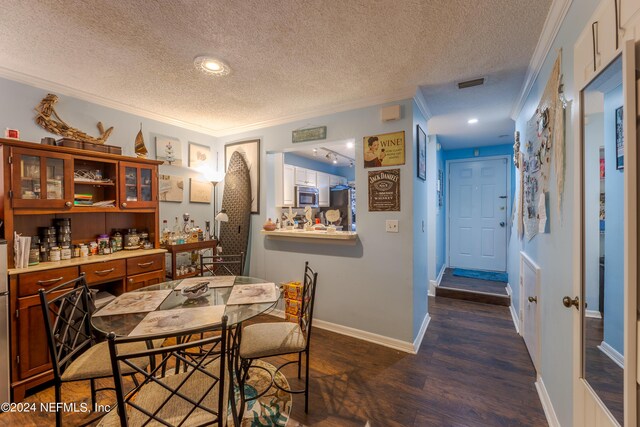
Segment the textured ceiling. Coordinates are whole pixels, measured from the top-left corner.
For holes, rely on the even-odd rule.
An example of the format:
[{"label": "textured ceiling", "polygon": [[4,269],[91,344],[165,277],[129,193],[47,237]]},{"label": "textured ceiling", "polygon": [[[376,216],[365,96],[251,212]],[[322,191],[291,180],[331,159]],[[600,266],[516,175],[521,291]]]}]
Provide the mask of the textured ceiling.
[{"label": "textured ceiling", "polygon": [[[221,133],[245,126],[322,111],[359,102],[392,97],[420,85],[434,118],[434,126],[428,130],[453,138],[451,129],[460,128],[459,117],[465,118],[471,107],[481,106],[501,130],[519,90],[550,4],[550,0],[413,0],[273,0],[188,0],[177,1],[143,0],[118,1],[110,0],[0,0],[4,24],[0,25],[0,67],[55,83]],[[193,58],[205,54],[215,55],[230,64],[233,73],[225,78],[210,78],[193,69]],[[452,82],[487,75],[489,85],[459,93]]]}]

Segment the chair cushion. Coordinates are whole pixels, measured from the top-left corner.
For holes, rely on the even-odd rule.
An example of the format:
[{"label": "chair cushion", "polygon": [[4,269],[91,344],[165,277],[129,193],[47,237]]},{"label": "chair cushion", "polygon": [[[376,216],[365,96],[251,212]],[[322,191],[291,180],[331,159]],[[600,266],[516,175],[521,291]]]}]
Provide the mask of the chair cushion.
[{"label": "chair cushion", "polygon": [[[194,407],[191,403],[176,394],[164,403],[172,392],[152,381],[142,386],[132,401],[138,406],[152,413],[162,406],[162,410],[156,415],[172,426],[182,423],[183,419]],[[219,382],[209,392],[207,388],[211,387],[213,378],[196,370],[178,390],[182,394],[197,402],[207,393],[201,404],[217,412],[219,399]],[[211,422],[213,415],[209,412],[197,407],[189,416],[184,425],[202,425]],[[145,425],[149,421],[149,417],[133,407],[127,405],[127,420],[130,427]],[[168,375],[160,380],[170,388],[175,390],[187,376],[189,372],[183,372],[178,374]],[[108,414],[102,418],[98,426],[103,427],[119,426],[119,419],[116,408],[112,408]],[[208,365],[205,369],[219,376],[219,359]],[[228,404],[223,405],[225,413],[222,415],[223,425],[226,425]],[[228,401],[228,387],[225,387],[223,400]],[[158,421],[152,420],[151,424],[156,425]]]},{"label": "chair cushion", "polygon": [[303,332],[297,323],[287,322],[280,322],[276,323],[262,323],[250,325],[243,329],[239,353],[241,358],[250,359],[300,352],[304,350],[306,346],[306,340]]},{"label": "chair cushion", "polygon": [[[83,353],[68,366],[61,376],[61,381],[72,381],[89,379],[94,378],[101,378],[113,376],[113,374],[108,344],[106,341],[97,344],[91,347]],[[124,344],[119,346],[119,351],[124,353],[131,352],[143,351],[147,349],[146,343],[142,342]],[[143,369],[147,367],[149,363],[149,358],[136,358],[134,362],[136,366]],[[121,365],[122,374],[126,375],[134,372],[133,368],[127,366]],[[163,340],[152,340],[154,349],[162,345]]]}]

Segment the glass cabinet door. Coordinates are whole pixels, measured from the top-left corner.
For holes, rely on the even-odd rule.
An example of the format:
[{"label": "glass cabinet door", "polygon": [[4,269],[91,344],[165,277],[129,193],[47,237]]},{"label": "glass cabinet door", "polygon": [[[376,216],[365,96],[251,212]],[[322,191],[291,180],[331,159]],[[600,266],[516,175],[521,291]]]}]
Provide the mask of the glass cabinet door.
[{"label": "glass cabinet door", "polygon": [[51,153],[43,154],[42,151],[36,152],[32,150],[14,149],[11,156],[12,176],[12,192],[10,196],[14,207],[50,208],[71,207],[73,198],[71,189],[72,181],[70,177],[72,160],[70,156]]},{"label": "glass cabinet door", "polygon": [[130,208],[141,208],[154,207],[158,201],[154,197],[156,185],[157,174],[154,168],[136,163],[120,162],[120,206],[125,209]]}]

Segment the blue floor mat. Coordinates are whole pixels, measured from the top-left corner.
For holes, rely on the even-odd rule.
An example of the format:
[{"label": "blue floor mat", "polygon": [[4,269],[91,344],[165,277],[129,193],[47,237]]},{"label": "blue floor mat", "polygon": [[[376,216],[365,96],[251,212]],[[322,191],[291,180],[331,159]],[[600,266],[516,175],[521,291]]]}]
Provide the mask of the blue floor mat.
[{"label": "blue floor mat", "polygon": [[463,269],[455,268],[452,273],[454,276],[465,277],[483,280],[495,281],[508,283],[508,274],[505,272],[493,272]]}]

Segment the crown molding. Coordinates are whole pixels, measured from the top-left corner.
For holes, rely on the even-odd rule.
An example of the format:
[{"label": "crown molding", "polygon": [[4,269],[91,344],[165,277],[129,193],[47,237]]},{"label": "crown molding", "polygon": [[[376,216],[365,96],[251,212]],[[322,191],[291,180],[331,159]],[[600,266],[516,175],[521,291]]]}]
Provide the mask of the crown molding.
[{"label": "crown molding", "polygon": [[545,60],[550,51],[555,39],[572,3],[572,0],[553,0],[546,19],[539,39],[528,67],[524,83],[516,102],[513,107],[510,113],[510,117],[515,121],[520,113],[533,86],[541,70]]},{"label": "crown molding", "polygon": [[429,109],[426,99],[420,87],[418,87],[414,95],[414,99],[419,109],[427,121],[433,116]]},{"label": "crown molding", "polygon": [[303,113],[299,113],[262,121],[240,126],[229,128],[218,131],[216,136],[228,136],[294,122],[357,109],[369,107],[386,103],[399,101],[413,98],[416,93],[416,87],[414,86],[385,94],[363,98],[355,101],[351,101],[337,104],[327,107],[322,107],[317,109],[309,110]]},{"label": "crown molding", "polygon": [[48,91],[53,92],[102,106],[142,117],[175,126],[212,136],[216,136],[216,132],[212,129],[159,114],[147,110],[132,106],[97,95],[54,82],[38,77],[19,72],[2,67],[0,67],[0,77]]}]

